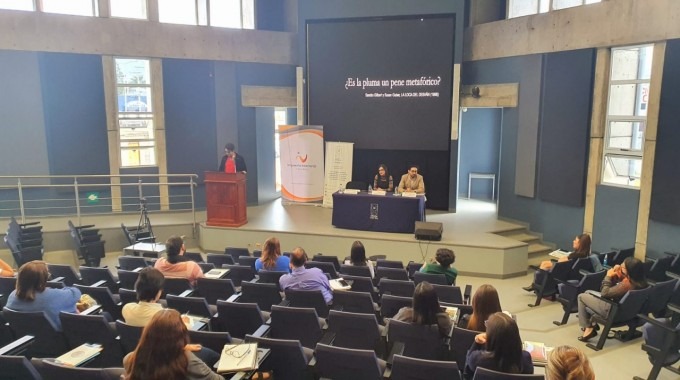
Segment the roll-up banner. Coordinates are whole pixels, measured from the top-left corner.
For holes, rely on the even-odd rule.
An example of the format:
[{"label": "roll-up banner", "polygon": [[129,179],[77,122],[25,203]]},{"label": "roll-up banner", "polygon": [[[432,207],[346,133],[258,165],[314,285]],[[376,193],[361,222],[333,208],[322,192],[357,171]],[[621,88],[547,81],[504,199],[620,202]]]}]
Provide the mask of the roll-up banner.
[{"label": "roll-up banner", "polygon": [[344,189],[347,182],[351,180],[352,176],[353,158],[353,151],[354,143],[346,142],[327,142],[326,145],[325,177],[323,207],[333,207],[333,201],[332,194],[340,189]]},{"label": "roll-up banner", "polygon": [[293,125],[280,125],[279,130],[281,173],[281,191],[283,200],[297,202],[318,202],[323,199],[324,191],[323,185],[324,183],[323,126]]}]

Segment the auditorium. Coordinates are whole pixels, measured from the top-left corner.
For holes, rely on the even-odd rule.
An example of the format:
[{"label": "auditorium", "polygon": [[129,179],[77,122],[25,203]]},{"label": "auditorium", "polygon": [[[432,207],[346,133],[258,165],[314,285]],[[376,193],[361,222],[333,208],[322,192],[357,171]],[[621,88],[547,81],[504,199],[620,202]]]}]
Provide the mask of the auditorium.
[{"label": "auditorium", "polygon": [[[405,369],[455,378],[492,378],[469,367],[465,357],[476,335],[466,328],[478,290],[492,288],[524,343],[576,347],[582,370],[592,365],[592,379],[680,379],[678,359],[680,299],[680,127],[680,2],[667,0],[0,0],[0,221],[8,226],[0,253],[0,323],[0,379],[44,379],[83,375],[103,379],[134,373],[154,322],[180,318],[186,338],[187,378],[409,378]],[[447,333],[437,334],[436,319],[419,328],[433,328],[437,351],[431,355],[394,337],[405,308],[415,315],[416,296],[434,286],[440,305],[460,312]],[[36,292],[74,290],[79,307],[36,316],[18,288],[24,268],[46,275]],[[294,293],[278,276],[322,270],[336,299],[331,303]],[[248,343],[259,344],[252,369],[216,373]],[[603,292],[618,277],[628,290],[623,297],[602,300],[604,315],[584,303],[591,293]],[[148,323],[133,327],[125,317],[125,304],[163,309]],[[351,340],[358,324],[365,319],[378,334],[368,347]],[[281,331],[276,316],[292,325],[308,317],[319,333]],[[67,353],[99,344],[90,359],[66,369]],[[291,266],[276,277],[257,269],[273,256]],[[542,361],[532,357],[536,378],[559,379]],[[422,181],[425,190],[416,194],[398,189],[404,181]],[[379,167],[387,174],[394,193],[378,189]],[[361,293],[372,312],[360,313],[355,294]],[[666,340],[657,343],[647,331],[662,327]],[[506,318],[498,313],[484,316],[489,325]],[[353,262],[358,241],[365,261]],[[458,275],[431,274],[450,266]],[[449,251],[454,253],[454,263],[440,264]],[[564,350],[542,351],[552,359]],[[211,374],[192,377],[200,366]],[[157,271],[164,285],[153,289]],[[480,345],[492,351],[491,339]]]}]

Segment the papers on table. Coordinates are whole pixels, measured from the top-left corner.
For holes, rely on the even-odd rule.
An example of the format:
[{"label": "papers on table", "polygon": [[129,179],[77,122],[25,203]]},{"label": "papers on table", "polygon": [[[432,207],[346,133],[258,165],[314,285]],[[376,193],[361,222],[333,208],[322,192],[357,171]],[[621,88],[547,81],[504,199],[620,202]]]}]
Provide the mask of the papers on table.
[{"label": "papers on table", "polygon": [[346,194],[351,194],[355,195],[359,193],[361,191],[357,189],[345,189],[343,193]]},{"label": "papers on table", "polygon": [[540,342],[524,341],[523,344],[523,350],[524,350],[530,353],[533,362],[537,364],[545,364],[547,361],[547,356],[549,352],[553,350],[553,347],[549,347],[545,346],[545,344]]},{"label": "papers on table", "polygon": [[555,250],[548,254],[558,259],[559,259],[563,257],[567,257],[570,253],[570,252],[559,249]]},{"label": "papers on table", "polygon": [[245,344],[226,344],[222,350],[217,370],[218,373],[226,373],[244,371],[248,371],[257,369],[258,361],[258,354],[257,343],[249,343]]},{"label": "papers on table", "polygon": [[403,197],[408,197],[413,198],[417,197],[417,193],[415,192],[402,192],[401,195]]},{"label": "papers on table", "polygon": [[213,269],[212,269],[206,273],[204,273],[204,277],[212,279],[218,279],[223,278],[229,273],[230,269],[226,268],[215,268]]},{"label": "papers on table", "polygon": [[101,345],[97,344],[88,344],[86,343],[56,358],[55,361],[56,363],[67,366],[76,367],[84,363],[97,356],[103,349]]},{"label": "papers on table", "polygon": [[388,193],[384,190],[373,190],[371,193],[373,195],[384,196]]},{"label": "papers on table", "polygon": [[453,324],[456,325],[458,322],[460,315],[459,310],[457,307],[445,306],[445,311],[448,315]]}]

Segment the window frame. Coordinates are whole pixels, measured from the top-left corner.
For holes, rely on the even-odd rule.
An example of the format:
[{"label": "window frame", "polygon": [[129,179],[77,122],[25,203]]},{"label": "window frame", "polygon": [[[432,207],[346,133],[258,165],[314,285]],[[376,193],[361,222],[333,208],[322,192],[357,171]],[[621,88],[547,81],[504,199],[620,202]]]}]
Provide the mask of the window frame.
[{"label": "window frame", "polygon": [[[577,7],[580,6],[593,4],[602,2],[602,0],[579,0],[580,4],[568,7],[557,9],[554,8],[554,0],[537,0],[536,4],[536,8],[531,13],[519,15],[520,16],[511,15],[510,11],[512,8],[511,4],[515,1],[527,1],[525,0],[507,0],[506,5],[506,19],[509,19],[544,13]],[[589,3],[588,1],[594,1]]]}]

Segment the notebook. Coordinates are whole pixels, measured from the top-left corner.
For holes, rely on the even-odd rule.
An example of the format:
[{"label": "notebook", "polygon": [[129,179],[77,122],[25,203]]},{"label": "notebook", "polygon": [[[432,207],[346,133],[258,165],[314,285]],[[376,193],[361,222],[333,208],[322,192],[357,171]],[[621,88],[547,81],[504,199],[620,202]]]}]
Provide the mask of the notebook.
[{"label": "notebook", "polygon": [[558,259],[559,259],[563,257],[566,257],[571,253],[560,249],[558,249],[548,254]]},{"label": "notebook", "polygon": [[55,361],[56,363],[67,366],[76,367],[84,363],[97,356],[103,349],[101,345],[97,344],[88,344],[86,343],[56,358]]},{"label": "notebook", "polygon": [[225,268],[214,268],[204,274],[204,277],[211,279],[218,279],[222,278],[228,274],[230,270],[231,269]]},{"label": "notebook", "polygon": [[547,361],[547,356],[549,352],[553,350],[553,347],[548,347],[543,343],[539,342],[527,341],[523,341],[523,350],[529,352],[534,363],[545,364]]},{"label": "notebook", "polygon": [[258,354],[257,343],[248,343],[246,344],[226,344],[222,350],[217,370],[218,373],[226,373],[252,370],[257,369],[257,363]]},{"label": "notebook", "polygon": [[349,290],[351,289],[351,285],[343,279],[341,278],[337,278],[339,279],[333,279],[329,281],[332,290],[335,291],[340,291]]},{"label": "notebook", "polygon": [[445,312],[446,312],[453,323],[453,324],[457,324],[460,316],[459,309],[456,307],[446,306],[445,308]]}]

